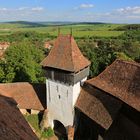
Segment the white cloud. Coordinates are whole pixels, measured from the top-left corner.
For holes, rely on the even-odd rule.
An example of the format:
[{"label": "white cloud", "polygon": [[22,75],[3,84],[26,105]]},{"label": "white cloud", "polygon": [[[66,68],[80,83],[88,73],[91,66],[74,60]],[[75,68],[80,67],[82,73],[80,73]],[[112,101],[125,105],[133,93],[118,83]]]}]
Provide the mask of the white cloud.
[{"label": "white cloud", "polygon": [[0,8],[0,11],[7,11],[9,9],[5,8]]},{"label": "white cloud", "polygon": [[35,7],[30,10],[34,11],[43,11],[45,9],[42,7]]},{"label": "white cloud", "polygon": [[117,9],[118,12],[122,14],[140,14],[140,6],[136,6],[134,7],[129,7]]},{"label": "white cloud", "polygon": [[21,12],[27,11],[26,12],[32,11],[36,12],[45,10],[44,9],[43,7],[20,7],[18,8],[12,9],[8,8],[10,9],[6,8],[0,8],[0,11],[5,12],[3,11],[16,12],[18,11]]},{"label": "white cloud", "polygon": [[82,9],[86,9],[93,8],[95,6],[92,4],[84,4],[84,3],[80,5],[79,6],[74,8],[75,10]]},{"label": "white cloud", "polygon": [[78,7],[83,8],[93,8],[95,6],[92,4],[82,4]]},{"label": "white cloud", "polygon": [[17,9],[15,9],[20,11],[28,9],[30,7],[21,7]]},{"label": "white cloud", "polygon": [[96,21],[103,22],[109,22],[124,23],[140,23],[140,6],[137,6],[133,7],[127,7],[113,10],[113,11],[101,13],[90,12],[89,14],[89,12],[85,14],[83,18],[84,20],[94,22],[92,21],[98,22]]},{"label": "white cloud", "polygon": [[37,20],[42,17],[44,16],[45,12],[42,12],[46,10],[42,7],[19,7],[17,8],[0,8],[0,18],[1,16],[0,20],[3,21],[9,21],[13,20],[11,21],[18,20]]}]

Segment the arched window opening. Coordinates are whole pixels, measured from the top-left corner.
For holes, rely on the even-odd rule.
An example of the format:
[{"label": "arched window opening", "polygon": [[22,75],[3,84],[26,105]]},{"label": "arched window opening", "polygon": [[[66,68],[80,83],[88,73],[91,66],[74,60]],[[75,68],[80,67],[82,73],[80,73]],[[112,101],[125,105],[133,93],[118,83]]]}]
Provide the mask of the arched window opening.
[{"label": "arched window opening", "polygon": [[67,132],[65,127],[60,121],[56,120],[54,120],[54,132],[56,136],[57,136],[59,140],[63,140],[61,139],[65,140],[68,140],[67,136]]}]

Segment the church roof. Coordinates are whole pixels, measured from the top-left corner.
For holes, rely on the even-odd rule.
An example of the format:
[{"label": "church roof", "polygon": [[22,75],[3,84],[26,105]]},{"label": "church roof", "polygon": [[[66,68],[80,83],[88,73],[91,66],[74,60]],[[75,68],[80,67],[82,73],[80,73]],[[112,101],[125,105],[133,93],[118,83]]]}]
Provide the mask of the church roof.
[{"label": "church roof", "polygon": [[17,103],[18,103],[18,107],[21,109],[29,109],[40,110],[44,110],[46,107],[46,89],[45,84],[31,84],[27,82],[21,82],[17,83],[12,83],[0,84],[0,93],[1,95],[14,98]]},{"label": "church roof", "polygon": [[32,130],[17,107],[17,105],[15,101],[11,98],[5,97],[0,95],[0,139],[3,140],[20,140],[18,139],[25,140],[38,140],[38,139]]},{"label": "church roof", "polygon": [[95,88],[89,85],[84,85],[79,96],[75,106],[82,112],[90,118],[95,122],[101,126],[105,129],[107,130],[111,125],[113,121],[114,120],[115,120],[122,105],[122,102],[107,94],[102,91]]},{"label": "church roof", "polygon": [[100,75],[95,78],[88,80],[87,83],[88,83],[118,98],[130,106],[131,106],[137,110],[140,111],[140,64],[133,62],[124,61],[120,60],[116,60],[116,61],[111,64],[111,65],[107,67],[105,71],[103,71]]},{"label": "church roof", "polygon": [[43,67],[49,67],[63,70],[73,72],[77,72],[81,70],[90,65],[90,62],[83,56],[76,43],[74,39],[71,35],[59,35],[56,40],[54,44],[54,46],[51,50],[49,54],[41,63]]}]

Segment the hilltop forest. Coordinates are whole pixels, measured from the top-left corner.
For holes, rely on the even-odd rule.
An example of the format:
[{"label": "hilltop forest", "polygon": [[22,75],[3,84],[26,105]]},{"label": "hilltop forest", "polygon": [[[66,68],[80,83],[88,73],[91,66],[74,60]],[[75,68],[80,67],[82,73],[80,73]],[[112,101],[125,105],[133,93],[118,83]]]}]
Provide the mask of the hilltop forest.
[{"label": "hilltop forest", "polygon": [[[20,81],[36,83],[42,83],[45,81],[44,72],[41,67],[40,62],[49,54],[49,50],[44,48],[45,41],[49,41],[55,39],[57,35],[57,30],[56,26],[39,25],[39,27],[35,23],[35,27],[25,25],[21,27],[18,25],[8,23],[7,27],[5,24],[0,25],[0,42],[10,42],[10,46],[5,53],[4,58],[0,59],[0,83],[15,82],[20,82]],[[96,76],[100,73],[117,58],[132,61],[140,62],[140,24],[132,25],[125,25],[103,24],[89,24],[91,25],[85,24],[80,25],[58,25],[62,29],[61,33],[69,33],[69,27],[73,26],[73,34],[78,45],[84,56],[85,56],[91,61],[90,74],[89,78]],[[15,31],[12,30],[15,29]]]}]

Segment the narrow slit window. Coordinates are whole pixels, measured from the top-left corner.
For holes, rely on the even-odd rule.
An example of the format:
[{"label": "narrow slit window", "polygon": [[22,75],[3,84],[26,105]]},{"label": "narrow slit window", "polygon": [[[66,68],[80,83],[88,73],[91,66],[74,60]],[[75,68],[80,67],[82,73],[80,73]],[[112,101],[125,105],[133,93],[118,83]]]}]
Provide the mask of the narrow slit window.
[{"label": "narrow slit window", "polygon": [[61,97],[59,94],[58,96],[59,100]]},{"label": "narrow slit window", "polygon": [[49,98],[50,103],[51,102],[51,98],[50,91],[50,83],[48,81],[48,86]]},{"label": "narrow slit window", "polygon": [[68,96],[68,89],[67,91],[67,98]]}]

